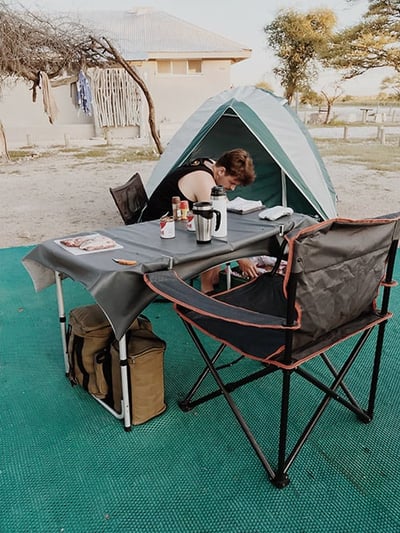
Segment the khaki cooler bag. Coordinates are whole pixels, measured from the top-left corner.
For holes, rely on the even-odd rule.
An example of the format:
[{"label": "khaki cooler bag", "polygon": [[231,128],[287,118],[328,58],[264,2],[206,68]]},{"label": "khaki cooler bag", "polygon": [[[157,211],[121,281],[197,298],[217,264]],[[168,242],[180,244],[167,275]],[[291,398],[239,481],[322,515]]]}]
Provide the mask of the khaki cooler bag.
[{"label": "khaki cooler bag", "polygon": [[[111,406],[116,412],[121,413],[121,377],[119,353],[119,344],[107,319],[100,307],[94,304],[73,309],[69,316],[68,339],[69,379],[73,385],[78,384],[91,394]],[[164,401],[164,373],[163,362],[166,343],[154,334],[151,323],[145,316],[139,316],[131,325],[126,334],[128,363],[128,378],[132,425],[140,424],[162,413],[166,408]]]},{"label": "khaki cooler bag", "polygon": [[[128,361],[128,380],[130,395],[131,415],[132,425],[141,424],[165,411],[166,407],[164,400],[164,354],[167,344],[153,333],[151,322],[146,318],[140,315],[134,322],[126,334]],[[111,346],[112,406],[115,411],[121,412],[121,402],[122,398],[119,347],[118,341],[114,340]]]},{"label": "khaki cooler bag", "polygon": [[109,363],[109,349],[114,337],[111,326],[100,307],[95,304],[72,309],[69,316],[68,339],[69,378],[72,384],[78,384],[90,393],[100,399],[106,399],[109,389],[106,377],[106,368]]}]

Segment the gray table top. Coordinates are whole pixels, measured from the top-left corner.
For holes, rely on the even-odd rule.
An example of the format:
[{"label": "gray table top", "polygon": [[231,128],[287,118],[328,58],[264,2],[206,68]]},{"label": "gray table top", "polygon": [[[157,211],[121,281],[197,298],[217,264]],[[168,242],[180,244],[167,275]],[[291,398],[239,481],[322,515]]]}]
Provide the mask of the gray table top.
[{"label": "gray table top", "polygon": [[[122,249],[75,255],[57,244],[58,239],[48,240],[38,245],[24,257],[23,262],[33,281],[36,290],[39,291],[55,282],[55,271],[59,272],[84,286],[103,310],[110,321],[118,340],[122,337],[134,319],[155,297],[143,280],[143,273],[173,268],[182,278],[188,278],[196,275],[210,267],[240,258],[256,255],[267,255],[273,238],[282,233],[317,222],[308,216],[296,214],[273,221],[260,220],[257,214],[240,215],[228,213],[228,235],[226,239],[214,239],[208,244],[197,244],[195,234],[186,230],[184,222],[177,222],[175,231],[176,235],[173,239],[160,239],[159,221],[154,221],[96,231],[101,234],[112,238]],[[138,261],[135,266],[124,266],[113,262],[113,257]]]}]

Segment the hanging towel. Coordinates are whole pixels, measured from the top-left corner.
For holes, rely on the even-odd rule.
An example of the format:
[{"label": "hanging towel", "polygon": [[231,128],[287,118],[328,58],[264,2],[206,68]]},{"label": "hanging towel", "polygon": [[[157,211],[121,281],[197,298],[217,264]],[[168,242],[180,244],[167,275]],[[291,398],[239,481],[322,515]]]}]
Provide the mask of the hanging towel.
[{"label": "hanging towel", "polygon": [[78,74],[77,88],[78,104],[80,108],[86,114],[90,116],[92,115],[92,95],[89,83],[87,78],[82,70]]},{"label": "hanging towel", "polygon": [[53,125],[58,113],[58,109],[54,97],[52,93],[50,81],[48,76],[44,71],[39,73],[40,82],[40,86],[42,90],[44,111],[48,116],[50,123]]}]

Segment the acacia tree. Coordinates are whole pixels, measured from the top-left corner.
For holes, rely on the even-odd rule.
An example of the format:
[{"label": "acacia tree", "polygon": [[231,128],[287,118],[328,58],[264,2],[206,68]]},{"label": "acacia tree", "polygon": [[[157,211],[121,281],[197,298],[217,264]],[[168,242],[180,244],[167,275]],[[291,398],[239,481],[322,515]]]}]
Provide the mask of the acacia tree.
[{"label": "acacia tree", "polygon": [[290,104],[293,99],[295,93],[310,90],[312,81],[316,78],[319,57],[324,55],[326,47],[332,35],[336,20],[335,14],[330,9],[320,9],[311,11],[307,13],[301,13],[292,9],[280,11],[277,17],[269,24],[264,27],[267,38],[267,43],[274,51],[279,61],[278,66],[273,70],[280,80],[285,92],[285,96]]},{"label": "acacia tree", "polygon": [[326,114],[324,124],[328,124],[332,110],[333,105],[335,101],[343,95],[343,91],[339,83],[336,82],[325,88],[321,89],[321,93],[325,99],[326,105]]},{"label": "acacia tree", "polygon": [[[97,32],[67,17],[52,18],[44,15],[38,15],[25,9],[17,10],[11,8],[5,0],[0,0],[0,84],[6,77],[18,77],[32,83],[32,95],[34,102],[40,82],[40,73],[44,71],[50,80],[57,80],[57,84],[70,82],[70,76],[76,75],[83,66],[90,67],[119,66],[125,69],[142,90],[148,104],[149,114],[148,119],[151,133],[159,154],[163,151],[156,127],[154,103],[146,84],[137,71],[129,62],[125,60],[114,44],[106,37],[97,35]],[[1,151],[6,152],[5,139]]]},{"label": "acacia tree", "polygon": [[386,77],[382,80],[380,88],[384,94],[390,96],[388,97],[394,100],[400,101],[400,74],[398,73],[393,76]]},{"label": "acacia tree", "polygon": [[351,79],[371,69],[382,67],[391,67],[400,73],[400,0],[370,0],[368,9],[362,18],[361,22],[340,32],[336,33],[326,50],[324,65],[343,71],[343,79]]}]

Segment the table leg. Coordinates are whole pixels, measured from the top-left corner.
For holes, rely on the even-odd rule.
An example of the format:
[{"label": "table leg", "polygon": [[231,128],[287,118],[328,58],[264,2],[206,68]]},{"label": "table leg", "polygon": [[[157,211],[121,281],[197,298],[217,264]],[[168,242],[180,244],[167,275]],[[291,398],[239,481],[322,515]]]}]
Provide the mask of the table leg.
[{"label": "table leg", "polygon": [[131,431],[130,406],[130,398],[129,394],[127,368],[128,364],[127,351],[127,347],[126,334],[119,340],[119,351],[120,359],[121,379],[122,401],[122,412],[124,416],[124,427],[125,431]]},{"label": "table leg", "polygon": [[69,372],[68,350],[67,348],[66,331],[66,321],[62,283],[61,273],[55,270],[55,278],[57,298],[58,310],[60,328],[64,360],[65,372],[67,376]]},{"label": "table leg", "polygon": [[[131,431],[130,408],[130,400],[128,384],[127,366],[128,364],[126,338],[124,334],[119,343],[121,378],[122,399],[121,403],[122,413],[120,414],[115,411],[109,406],[106,403],[92,395],[95,399],[105,407],[115,418],[124,418],[124,427],[125,431]],[[62,344],[65,370],[67,377],[69,372],[69,365],[67,339],[65,309],[62,285],[62,276],[60,272],[55,271],[55,277],[57,300],[60,329]]]}]

